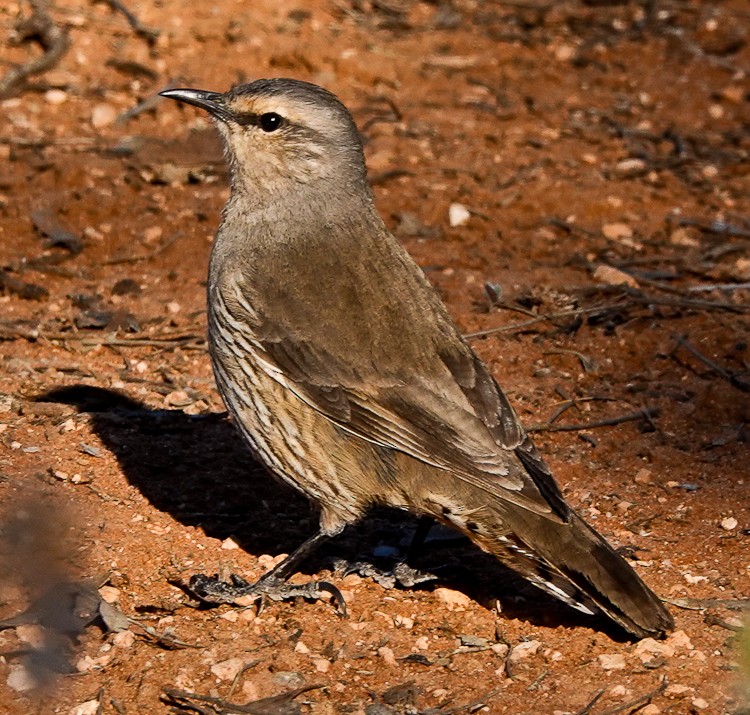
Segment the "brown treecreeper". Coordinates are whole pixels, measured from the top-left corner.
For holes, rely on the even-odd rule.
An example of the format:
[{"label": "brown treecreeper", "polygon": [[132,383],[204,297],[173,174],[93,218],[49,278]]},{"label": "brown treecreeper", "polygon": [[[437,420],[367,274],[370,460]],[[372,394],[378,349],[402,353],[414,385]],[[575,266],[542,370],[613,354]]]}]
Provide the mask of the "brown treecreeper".
[{"label": "brown treecreeper", "polygon": [[231,171],[231,191],[211,255],[208,282],[209,344],[217,385],[238,428],[255,455],[277,476],[321,506],[320,531],[255,584],[226,584],[205,576],[192,577],[192,589],[208,601],[234,600],[238,595],[311,595],[336,588],[324,582],[292,587],[284,582],[316,545],[361,518],[372,505],[386,505],[431,518],[455,528],[539,587],[586,614],[604,613],[635,636],[661,635],[674,625],[670,614],[622,557],[566,503],[550,472],[496,381],[465,341],[421,270],[387,229],[374,206],[357,129],[348,111],[334,95],[316,85],[289,79],[270,79],[239,86],[224,94],[192,89],[170,89],[162,95],[209,111],[224,138]]}]

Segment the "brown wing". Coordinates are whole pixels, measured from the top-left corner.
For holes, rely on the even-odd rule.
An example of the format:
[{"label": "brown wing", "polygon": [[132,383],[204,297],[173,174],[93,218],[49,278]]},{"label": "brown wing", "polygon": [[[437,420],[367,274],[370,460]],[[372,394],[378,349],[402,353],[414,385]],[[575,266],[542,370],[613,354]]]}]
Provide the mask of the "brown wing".
[{"label": "brown wing", "polygon": [[[420,328],[404,325],[384,326],[381,319],[372,327],[364,314],[349,316],[349,321],[358,321],[360,334],[350,341],[330,339],[330,325],[342,325],[332,314],[329,324],[313,325],[294,318],[294,310],[285,309],[283,319],[250,308],[252,298],[245,282],[236,275],[222,292],[226,310],[232,315],[234,328],[247,333],[245,337],[272,375],[307,403],[346,430],[366,440],[406,453],[424,462],[451,471],[496,495],[500,489],[507,500],[538,513],[566,517],[568,510],[551,475],[526,436],[510,404],[482,362],[462,340],[430,287],[422,297],[428,302]],[[401,330],[402,351],[395,356],[383,330],[390,336]]]}]

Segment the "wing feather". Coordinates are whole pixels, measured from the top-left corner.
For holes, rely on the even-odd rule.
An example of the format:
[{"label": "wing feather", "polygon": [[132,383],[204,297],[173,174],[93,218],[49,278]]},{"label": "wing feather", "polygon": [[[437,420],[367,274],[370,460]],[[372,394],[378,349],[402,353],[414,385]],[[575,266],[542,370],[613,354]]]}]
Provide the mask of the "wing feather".
[{"label": "wing feather", "polygon": [[352,360],[350,355],[332,350],[313,328],[301,329],[294,321],[274,319],[268,314],[247,313],[252,302],[246,283],[239,276],[231,282],[231,290],[223,292],[224,308],[230,313],[233,330],[243,332],[245,342],[252,345],[255,356],[270,376],[281,382],[307,404],[358,437],[407,454],[423,462],[455,473],[460,477],[497,495],[499,489],[507,500],[537,513],[566,517],[568,509],[546,466],[529,442],[509,402],[479,358],[460,338],[448,316],[434,333],[441,339],[422,340],[417,361],[396,360],[397,369],[389,369],[389,360],[374,355],[372,360]]}]

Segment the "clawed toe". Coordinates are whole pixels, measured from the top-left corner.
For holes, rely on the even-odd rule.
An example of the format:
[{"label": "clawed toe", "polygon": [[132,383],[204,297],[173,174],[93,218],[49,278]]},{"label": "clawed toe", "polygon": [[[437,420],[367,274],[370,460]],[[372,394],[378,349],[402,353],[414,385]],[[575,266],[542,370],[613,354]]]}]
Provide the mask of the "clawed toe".
[{"label": "clawed toe", "polygon": [[392,589],[398,586],[405,588],[411,588],[422,583],[438,580],[439,576],[433,573],[419,570],[410,566],[403,561],[396,562],[391,569],[382,569],[367,561],[350,562],[338,558],[334,563],[334,570],[346,574],[355,573],[363,577],[372,579],[386,589]]},{"label": "clawed toe", "polygon": [[343,617],[347,617],[347,610],[343,596],[337,587],[326,581],[314,581],[299,585],[289,583],[281,579],[264,577],[252,584],[233,573],[230,577],[230,582],[222,581],[216,576],[198,574],[191,577],[188,587],[192,594],[202,601],[210,604],[237,603],[240,599],[267,600],[282,601],[300,597],[312,600],[319,600],[326,594],[330,594],[335,601],[339,611]]}]

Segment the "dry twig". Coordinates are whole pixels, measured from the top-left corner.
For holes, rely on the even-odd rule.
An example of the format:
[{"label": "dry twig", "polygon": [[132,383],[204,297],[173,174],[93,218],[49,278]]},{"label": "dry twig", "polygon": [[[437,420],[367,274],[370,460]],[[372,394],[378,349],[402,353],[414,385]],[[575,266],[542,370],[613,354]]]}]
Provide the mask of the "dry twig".
[{"label": "dry twig", "polygon": [[708,367],[714,372],[727,381],[734,387],[743,392],[750,392],[750,382],[743,379],[736,374],[725,369],[703,354],[682,336],[675,336],[678,347],[682,347],[699,361]]},{"label": "dry twig", "polygon": [[640,420],[646,420],[650,422],[652,417],[658,416],[659,412],[659,408],[646,408],[637,412],[587,423],[560,425],[548,423],[528,427],[526,432],[550,432],[573,431],[579,431],[621,424],[626,422]]},{"label": "dry twig", "polygon": [[0,98],[7,98],[19,92],[28,77],[47,71],[55,65],[69,49],[70,43],[66,31],[55,25],[50,17],[45,0],[29,0],[34,14],[20,25],[18,29],[19,42],[32,38],[37,39],[44,50],[43,55],[24,64],[10,69],[0,81]]},{"label": "dry twig", "polygon": [[160,31],[146,26],[119,0],[105,0],[114,11],[119,12],[125,17],[128,23],[137,35],[145,40],[150,46],[154,44],[159,36]]},{"label": "dry twig", "polygon": [[617,715],[622,712],[635,710],[642,706],[647,704],[655,697],[659,695],[666,689],[668,682],[665,676],[657,687],[641,696],[615,707],[608,709],[598,715]]}]

